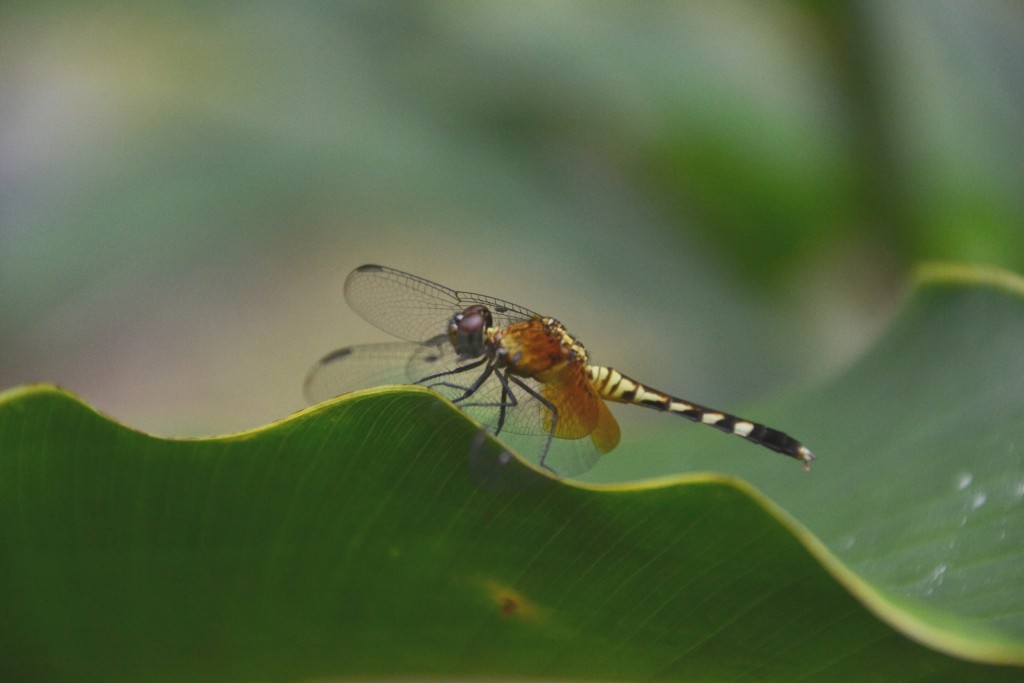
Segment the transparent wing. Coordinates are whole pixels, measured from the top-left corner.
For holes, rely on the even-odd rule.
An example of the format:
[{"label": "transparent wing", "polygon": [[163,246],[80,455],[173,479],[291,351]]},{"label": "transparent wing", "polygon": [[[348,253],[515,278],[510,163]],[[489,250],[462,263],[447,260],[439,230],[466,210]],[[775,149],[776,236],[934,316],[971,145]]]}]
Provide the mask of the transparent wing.
[{"label": "transparent wing", "polygon": [[[308,374],[304,386],[305,397],[314,404],[347,392],[389,384],[418,384],[432,388],[454,402],[466,413],[517,451],[538,463],[543,455],[546,466],[561,476],[573,476],[588,470],[604,452],[591,437],[592,426],[573,419],[563,400],[553,395],[549,386],[527,378],[519,380],[531,390],[510,383],[511,397],[497,376],[490,374],[470,396],[461,398],[486,370],[485,365],[474,365],[475,361],[460,359],[450,346],[395,342],[346,347],[328,354],[315,364]],[[551,412],[538,396],[550,401],[553,397],[564,410],[567,420],[556,430],[555,438],[549,438],[551,427]]]},{"label": "transparent wing", "polygon": [[[450,400],[458,402],[459,407],[493,432],[501,425],[502,431],[526,434],[546,435],[549,429],[548,410],[532,395],[516,386],[514,397],[503,393],[503,384],[492,374],[468,397],[467,392],[486,370],[485,366],[458,357],[449,346],[435,346],[405,342],[394,342],[346,347],[326,355],[311,368],[304,383],[304,395],[310,403],[317,403],[351,391],[385,385],[416,384],[432,388]],[[532,380],[525,380],[538,395],[544,387]]]},{"label": "transparent wing", "polygon": [[[554,396],[549,386],[527,378],[519,378],[531,391],[510,382],[511,397],[499,378],[491,374],[472,395],[456,403],[458,407],[517,452],[539,465],[544,458],[544,466],[561,476],[570,477],[588,471],[609,448],[606,433],[608,428],[614,430],[614,443],[618,442],[618,427],[605,404],[598,399],[598,415],[590,417],[570,409],[563,396]],[[483,371],[482,367],[423,382],[454,402],[465,390],[475,382]],[[554,404],[565,417],[556,427],[551,439],[551,412],[545,402]],[[426,367],[420,367],[416,372],[423,372]],[[536,395],[544,397],[543,403]]]},{"label": "transparent wing", "polygon": [[304,395],[310,403],[317,403],[350,391],[391,384],[408,384],[414,382],[416,378],[410,378],[408,366],[412,357],[428,357],[431,352],[437,352],[440,360],[440,348],[431,346],[401,342],[346,347],[332,352],[320,359],[308,372],[304,385]]},{"label": "transparent wing", "polygon": [[[541,383],[529,378],[517,378],[518,382],[510,380],[504,383],[493,373],[470,395],[459,400],[485,371],[481,366],[464,372],[454,372],[421,383],[433,388],[455,402],[462,410],[519,453],[544,466],[562,476],[574,476],[589,470],[604,453],[615,447],[619,438],[618,425],[606,406],[590,385],[577,382],[574,376],[566,377],[564,383]],[[422,374],[437,367],[420,366],[413,374]],[[550,405],[559,412],[559,418],[553,426]]]},{"label": "transparent wing", "polygon": [[603,454],[589,438],[571,439],[555,438],[548,444],[546,435],[508,433],[502,432],[498,437],[514,451],[530,460],[534,465],[540,465],[540,458],[544,454],[544,467],[561,477],[572,477],[585,473],[595,465]]},{"label": "transparent wing", "polygon": [[535,313],[518,305],[490,296],[454,290],[413,275],[379,265],[363,265],[351,272],[345,283],[345,297],[351,308],[367,321],[387,333],[404,340],[421,343],[444,336],[452,316],[473,304],[483,304],[491,311],[495,325],[501,327],[537,317]]}]

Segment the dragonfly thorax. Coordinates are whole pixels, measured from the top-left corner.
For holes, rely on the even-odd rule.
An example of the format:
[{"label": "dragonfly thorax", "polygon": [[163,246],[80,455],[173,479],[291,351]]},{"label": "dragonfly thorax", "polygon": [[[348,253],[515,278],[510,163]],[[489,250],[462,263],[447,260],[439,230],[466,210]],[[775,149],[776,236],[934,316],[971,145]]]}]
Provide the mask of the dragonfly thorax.
[{"label": "dragonfly thorax", "polygon": [[532,378],[540,382],[552,381],[569,364],[578,363],[585,366],[587,362],[587,354],[581,343],[568,334],[556,319],[537,317],[502,328],[491,328],[485,333],[487,352],[497,367],[502,368],[515,375]]},{"label": "dragonfly thorax", "polygon": [[449,324],[448,332],[449,338],[454,348],[461,358],[474,358],[485,354],[487,350],[486,341],[486,331],[493,326],[491,313],[485,306],[477,304],[469,307],[454,316]]}]

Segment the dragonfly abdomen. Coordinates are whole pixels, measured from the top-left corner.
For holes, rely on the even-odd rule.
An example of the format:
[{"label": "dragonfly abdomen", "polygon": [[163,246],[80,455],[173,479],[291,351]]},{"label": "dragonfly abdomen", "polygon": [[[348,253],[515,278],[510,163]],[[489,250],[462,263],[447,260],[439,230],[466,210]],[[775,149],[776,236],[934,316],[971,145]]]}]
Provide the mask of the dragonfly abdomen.
[{"label": "dragonfly abdomen", "polygon": [[754,443],[802,461],[806,467],[814,457],[810,450],[788,434],[764,425],[671,396],[663,392],[651,389],[611,368],[587,365],[587,372],[591,382],[602,398],[611,401],[642,406],[679,415],[692,421],[711,426],[721,431],[739,436]]}]

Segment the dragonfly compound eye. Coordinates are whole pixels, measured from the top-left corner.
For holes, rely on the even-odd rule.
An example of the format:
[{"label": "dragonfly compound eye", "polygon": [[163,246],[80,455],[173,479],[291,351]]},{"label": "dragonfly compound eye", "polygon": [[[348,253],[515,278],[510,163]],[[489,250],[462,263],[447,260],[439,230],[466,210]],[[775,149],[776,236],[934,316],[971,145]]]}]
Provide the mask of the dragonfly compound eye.
[{"label": "dragonfly compound eye", "polygon": [[454,347],[460,356],[467,357],[476,357],[485,354],[485,333],[488,327],[492,327],[492,318],[487,308],[481,305],[475,305],[467,308],[461,313],[454,316],[449,326],[449,337]]}]

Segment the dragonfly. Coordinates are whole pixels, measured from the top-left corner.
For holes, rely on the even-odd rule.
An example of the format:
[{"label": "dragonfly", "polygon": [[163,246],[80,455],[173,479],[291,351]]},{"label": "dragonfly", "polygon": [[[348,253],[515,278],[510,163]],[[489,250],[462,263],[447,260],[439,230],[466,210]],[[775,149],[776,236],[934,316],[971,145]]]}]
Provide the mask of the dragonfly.
[{"label": "dragonfly", "polygon": [[557,320],[496,297],[456,290],[390,267],[368,264],[354,269],[345,281],[344,295],[351,308],[369,323],[401,341],[349,346],[328,353],[313,366],[305,381],[304,394],[314,404],[350,391],[388,384],[410,384],[428,387],[443,395],[520,453],[532,453],[541,467],[559,476],[575,476],[591,468],[602,455],[614,449],[621,439],[620,427],[605,402],[630,404],[670,413],[739,437],[802,462],[806,471],[815,456],[800,442],[782,431],[655,390],[612,368],[591,363],[586,348]]}]

